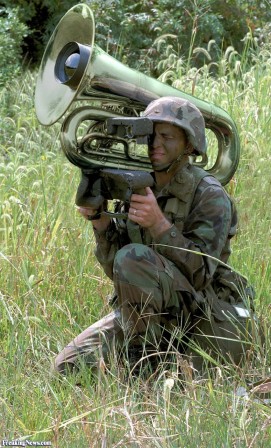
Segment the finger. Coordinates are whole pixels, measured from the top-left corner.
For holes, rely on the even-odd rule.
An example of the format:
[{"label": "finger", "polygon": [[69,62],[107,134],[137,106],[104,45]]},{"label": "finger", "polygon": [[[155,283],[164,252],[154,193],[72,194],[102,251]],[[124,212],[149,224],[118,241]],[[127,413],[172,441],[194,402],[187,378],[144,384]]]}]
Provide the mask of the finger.
[{"label": "finger", "polygon": [[92,220],[93,217],[97,214],[97,210],[91,208],[79,207],[77,208],[78,212],[84,219],[88,220]]},{"label": "finger", "polygon": [[140,202],[144,202],[148,201],[148,198],[153,197],[155,197],[153,192],[150,187],[145,187],[146,195],[140,195],[135,193],[131,195],[131,200],[134,200]]},{"label": "finger", "polygon": [[154,196],[154,194],[150,187],[146,187],[146,192],[147,196]]},{"label": "finger", "polygon": [[95,211],[96,210],[91,207],[76,206],[77,210],[82,211],[87,211],[87,212],[91,211]]},{"label": "finger", "polygon": [[128,213],[130,216],[134,217],[138,217],[140,213],[140,210],[139,209],[134,207],[130,207]]},{"label": "finger", "polygon": [[134,201],[130,203],[130,208],[132,213],[134,213],[134,210],[139,210],[144,208],[144,204],[137,202]]},{"label": "finger", "polygon": [[144,203],[147,197],[148,196],[139,195],[134,193],[134,194],[131,195],[130,203],[133,204],[131,203],[141,204],[139,203]]},{"label": "finger", "polygon": [[128,214],[128,219],[134,222],[138,222],[138,218],[134,213],[129,211]]},{"label": "finger", "polygon": [[79,213],[81,213],[83,215],[89,215],[97,213],[95,212],[97,211],[91,208],[82,207],[78,207],[77,209]]},{"label": "finger", "polygon": [[145,195],[141,195],[134,193],[131,196],[131,200],[138,202],[142,202],[144,203],[149,201],[150,197],[155,197],[152,190],[148,187],[146,187],[146,193]]}]

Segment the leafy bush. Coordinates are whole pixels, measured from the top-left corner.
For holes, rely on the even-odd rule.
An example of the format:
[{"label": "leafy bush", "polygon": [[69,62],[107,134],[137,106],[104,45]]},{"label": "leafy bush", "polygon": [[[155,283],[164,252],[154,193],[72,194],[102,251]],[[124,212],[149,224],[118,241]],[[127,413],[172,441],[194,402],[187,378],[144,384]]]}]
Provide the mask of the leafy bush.
[{"label": "leafy bush", "polygon": [[[159,62],[168,58],[170,52],[172,60],[181,58],[187,60],[188,64],[198,68],[202,66],[208,61],[203,52],[193,53],[193,49],[199,46],[206,49],[210,54],[212,61],[218,61],[229,46],[233,46],[238,53],[242,53],[246,45],[244,39],[248,32],[258,34],[266,22],[270,20],[270,8],[268,8],[267,0],[260,1],[216,0],[156,0],[147,0],[143,2],[128,0],[124,1],[120,0],[110,1],[89,0],[85,2],[93,9],[96,23],[96,43],[118,59],[132,67],[158,78],[161,73]],[[213,44],[209,46],[210,40]]]},{"label": "leafy bush", "polygon": [[[160,75],[158,65],[160,60],[168,57],[168,45],[172,45],[175,55],[187,59],[192,66],[200,67],[207,61],[203,53],[192,54],[191,47],[208,48],[209,42],[213,41],[211,52],[212,60],[218,60],[228,46],[233,46],[240,54],[245,46],[243,39],[249,31],[254,35],[260,34],[265,24],[271,20],[271,14],[269,0],[158,0],[85,0],[81,2],[87,4],[93,10],[96,24],[96,37],[95,42],[110,54],[128,65],[152,76],[156,77]],[[45,46],[52,32],[60,19],[76,2],[69,0],[64,0],[60,2],[53,2],[49,0],[35,0],[31,2],[24,0],[4,0],[3,4],[13,7],[18,6],[21,20],[31,29],[31,34],[24,40],[24,52],[34,65],[40,62]],[[172,36],[163,45],[159,43],[159,50],[155,42],[165,36]]]},{"label": "leafy bush", "polygon": [[23,39],[28,35],[28,29],[26,25],[20,21],[18,14],[18,9],[5,8],[7,9],[0,9],[0,46],[1,50],[0,69],[0,87],[4,86],[6,82],[12,80],[12,78],[19,74],[22,66],[22,45]]},{"label": "leafy bush", "polygon": [[67,10],[73,6],[74,2],[69,0],[58,2],[52,2],[49,0],[34,0],[30,2],[27,0],[3,0],[2,2],[5,8],[12,8],[16,9],[18,18],[19,18],[20,22],[25,24],[31,32],[27,35],[25,35],[21,45],[22,50],[25,57],[29,63],[34,64],[41,59],[45,46],[53,29],[61,17]]}]

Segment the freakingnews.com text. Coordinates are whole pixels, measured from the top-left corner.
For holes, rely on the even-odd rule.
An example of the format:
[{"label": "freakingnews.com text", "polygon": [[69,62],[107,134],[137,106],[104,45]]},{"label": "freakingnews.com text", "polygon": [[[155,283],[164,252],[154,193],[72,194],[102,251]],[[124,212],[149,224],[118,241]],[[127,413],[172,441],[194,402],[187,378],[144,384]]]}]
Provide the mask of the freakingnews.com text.
[{"label": "freakingnews.com text", "polygon": [[9,441],[5,439],[3,439],[2,442],[1,447],[23,447],[34,446],[32,447],[52,446],[52,443],[49,441],[41,441],[19,440],[15,440]]}]

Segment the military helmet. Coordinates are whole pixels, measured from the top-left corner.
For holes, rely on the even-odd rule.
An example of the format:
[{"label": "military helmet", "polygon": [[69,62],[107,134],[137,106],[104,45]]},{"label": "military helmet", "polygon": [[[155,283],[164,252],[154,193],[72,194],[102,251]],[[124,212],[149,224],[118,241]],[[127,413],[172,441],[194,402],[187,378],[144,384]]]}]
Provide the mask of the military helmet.
[{"label": "military helmet", "polygon": [[142,115],[155,122],[167,122],[183,129],[186,133],[188,140],[192,145],[197,154],[202,155],[206,153],[206,148],[205,125],[204,119],[199,109],[192,103],[184,99],[178,97],[166,96],[155,100],[150,103]]}]

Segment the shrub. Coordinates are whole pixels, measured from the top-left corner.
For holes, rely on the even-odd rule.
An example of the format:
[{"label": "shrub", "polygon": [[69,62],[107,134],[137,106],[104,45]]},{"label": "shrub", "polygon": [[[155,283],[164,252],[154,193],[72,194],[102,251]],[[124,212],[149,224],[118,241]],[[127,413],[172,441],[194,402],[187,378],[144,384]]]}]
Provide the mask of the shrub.
[{"label": "shrub", "polygon": [[22,42],[29,32],[27,26],[19,20],[18,9],[4,8],[6,9],[0,9],[0,45],[1,51],[0,68],[0,87],[2,87],[13,78],[20,73],[22,65]]}]

